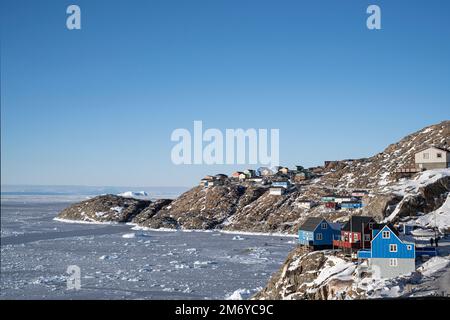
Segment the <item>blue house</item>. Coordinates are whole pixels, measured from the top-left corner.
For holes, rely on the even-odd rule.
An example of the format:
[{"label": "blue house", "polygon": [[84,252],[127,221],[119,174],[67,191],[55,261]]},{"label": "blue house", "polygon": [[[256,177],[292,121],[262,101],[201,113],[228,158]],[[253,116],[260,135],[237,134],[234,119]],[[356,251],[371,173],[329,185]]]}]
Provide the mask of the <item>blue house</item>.
[{"label": "blue house", "polygon": [[273,187],[281,187],[286,189],[289,188],[290,184],[289,181],[273,181],[272,184]]},{"label": "blue house", "polygon": [[311,247],[313,250],[331,248],[333,245],[333,238],[340,236],[341,230],[341,225],[336,223],[331,223],[322,218],[315,217],[311,217],[306,220],[299,228],[298,237],[300,245]]},{"label": "blue house", "polygon": [[340,207],[343,209],[358,209],[363,207],[362,203],[357,201],[343,201],[345,202],[341,202]]},{"label": "blue house", "polygon": [[395,277],[415,271],[415,245],[412,243],[403,242],[391,228],[387,224],[382,229],[377,232],[371,242],[371,249],[358,251],[358,259],[367,259],[369,267],[376,277],[383,278],[390,278]]}]

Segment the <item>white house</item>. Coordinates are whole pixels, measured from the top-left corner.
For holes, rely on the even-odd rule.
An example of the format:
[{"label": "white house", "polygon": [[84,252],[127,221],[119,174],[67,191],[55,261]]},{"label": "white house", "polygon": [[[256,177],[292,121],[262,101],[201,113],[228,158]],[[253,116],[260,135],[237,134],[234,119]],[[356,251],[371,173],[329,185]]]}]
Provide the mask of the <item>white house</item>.
[{"label": "white house", "polygon": [[270,195],[274,195],[279,196],[284,195],[286,191],[286,189],[282,187],[271,187],[269,190]]},{"label": "white house", "polygon": [[430,169],[450,168],[450,152],[443,148],[433,146],[419,151],[415,154],[415,165],[417,169],[427,170]]},{"label": "white house", "polygon": [[351,196],[335,196],[335,201],[333,202],[340,203],[345,202],[349,202],[353,200]]},{"label": "white house", "polygon": [[298,207],[296,208],[310,209],[316,205],[317,204],[313,201],[309,200],[303,200],[295,202],[295,205]]}]

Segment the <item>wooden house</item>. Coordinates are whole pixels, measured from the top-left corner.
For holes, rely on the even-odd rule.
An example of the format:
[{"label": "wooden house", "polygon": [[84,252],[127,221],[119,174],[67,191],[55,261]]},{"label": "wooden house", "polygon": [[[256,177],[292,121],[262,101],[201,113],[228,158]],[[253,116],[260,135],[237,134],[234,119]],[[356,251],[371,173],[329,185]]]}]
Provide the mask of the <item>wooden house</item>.
[{"label": "wooden house", "polygon": [[217,180],[221,180],[224,181],[228,179],[228,176],[224,174],[218,174],[213,177]]},{"label": "wooden house", "polygon": [[337,209],[338,207],[336,202],[325,202],[325,207],[331,209]]},{"label": "wooden house", "polygon": [[311,217],[306,220],[299,228],[298,234],[299,244],[305,246],[309,247],[314,250],[332,248],[333,244],[333,239],[339,236],[340,232],[341,225],[339,224],[331,223],[322,218],[316,217]]},{"label": "wooden house", "polygon": [[252,169],[248,169],[244,171],[244,175],[245,174],[247,178],[252,178],[256,176],[256,171]]},{"label": "wooden house", "polygon": [[321,202],[325,202],[323,203],[330,202],[335,202],[335,196],[333,195],[325,195],[327,196],[323,196],[321,199]]},{"label": "wooden house", "polygon": [[288,175],[290,171],[289,168],[285,167],[282,167],[277,171],[285,175]]},{"label": "wooden house", "polygon": [[446,168],[450,168],[450,153],[448,149],[432,146],[421,150],[415,153],[415,165],[417,169],[424,170]]},{"label": "wooden house", "polygon": [[339,206],[342,209],[359,209],[363,207],[363,204],[359,201],[344,201],[340,203]]},{"label": "wooden house", "polygon": [[259,176],[267,177],[272,176],[274,175],[274,171],[267,167],[261,167],[257,169],[257,174],[258,172]]},{"label": "wooden house", "polygon": [[345,224],[341,230],[341,235],[333,241],[334,247],[340,248],[345,251],[360,250],[358,249],[370,248],[372,237],[372,231],[376,225],[375,221],[372,217],[360,216],[352,216],[349,221]]},{"label": "wooden house", "polygon": [[232,173],[232,178],[235,179],[239,179],[239,176],[244,173],[240,171],[235,171],[237,172]]},{"label": "wooden house", "polygon": [[301,201],[297,201],[293,204],[298,208],[307,209],[310,209],[317,205],[316,204],[314,201],[310,200],[299,200]]},{"label": "wooden house", "polygon": [[287,180],[281,180],[279,181],[273,181],[272,184],[273,187],[281,187],[287,189],[290,187],[290,182]]},{"label": "wooden house", "polygon": [[300,173],[295,173],[295,174],[292,178],[293,181],[297,183],[301,182],[305,180],[306,180],[306,174],[303,172],[298,172]]},{"label": "wooden house", "polygon": [[363,250],[358,251],[358,259],[367,259],[369,267],[372,273],[375,278],[391,278],[410,273],[415,271],[415,260],[416,256],[414,244],[402,241],[391,227],[386,225],[376,233],[371,242],[371,249]]},{"label": "wooden house", "polygon": [[280,196],[285,194],[286,193],[286,189],[282,187],[271,187],[269,190],[269,194],[271,195]]},{"label": "wooden house", "polygon": [[339,203],[339,204],[343,202],[349,202],[353,200],[354,199],[350,196],[335,196],[334,198],[334,202]]},{"label": "wooden house", "polygon": [[353,191],[351,195],[352,197],[361,198],[368,195],[369,193],[368,191],[364,190],[353,190]]},{"label": "wooden house", "polygon": [[206,186],[209,188],[210,187],[221,185],[225,184],[224,183],[223,180],[219,180],[215,179],[217,180],[212,180],[208,181]]},{"label": "wooden house", "polygon": [[211,182],[215,180],[216,179],[212,176],[208,175],[204,177],[200,182],[200,186],[207,187],[209,182]]}]

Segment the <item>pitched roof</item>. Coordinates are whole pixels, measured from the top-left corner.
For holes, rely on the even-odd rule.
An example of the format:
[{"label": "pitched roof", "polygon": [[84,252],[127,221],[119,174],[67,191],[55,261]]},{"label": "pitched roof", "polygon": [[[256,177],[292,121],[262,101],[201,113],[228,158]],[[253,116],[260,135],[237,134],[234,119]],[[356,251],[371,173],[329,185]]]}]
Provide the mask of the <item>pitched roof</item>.
[{"label": "pitched roof", "polygon": [[415,152],[416,154],[423,151],[431,148],[438,149],[445,152],[450,152],[449,150],[444,147],[437,146],[431,145],[430,146],[424,147]]},{"label": "pitched roof", "polygon": [[346,223],[342,229],[344,231],[349,231],[361,233],[363,228],[364,225],[364,229],[369,222],[374,222],[373,218],[372,217],[362,216],[352,216],[348,222]]},{"label": "pitched roof", "polygon": [[300,230],[309,231],[314,231],[319,223],[320,223],[325,219],[318,217],[309,217],[299,228]]}]

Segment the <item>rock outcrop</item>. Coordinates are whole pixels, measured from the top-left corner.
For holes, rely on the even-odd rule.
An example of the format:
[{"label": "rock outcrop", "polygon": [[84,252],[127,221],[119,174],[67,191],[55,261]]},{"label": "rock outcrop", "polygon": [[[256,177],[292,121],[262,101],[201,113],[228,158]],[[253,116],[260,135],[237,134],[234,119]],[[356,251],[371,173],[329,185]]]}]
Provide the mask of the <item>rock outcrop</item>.
[{"label": "rock outcrop", "polygon": [[63,210],[57,217],[61,219],[82,221],[86,222],[129,222],[135,216],[150,205],[152,201],[140,200],[113,195],[103,195],[77,203]]},{"label": "rock outcrop", "polygon": [[279,271],[273,275],[266,287],[254,296],[253,299],[260,300],[320,300],[354,298],[353,299],[360,297],[360,292],[353,290],[353,276],[356,268],[354,264],[345,260],[341,254],[335,251],[323,251],[307,252],[302,247],[298,247],[289,254],[287,259]]}]

